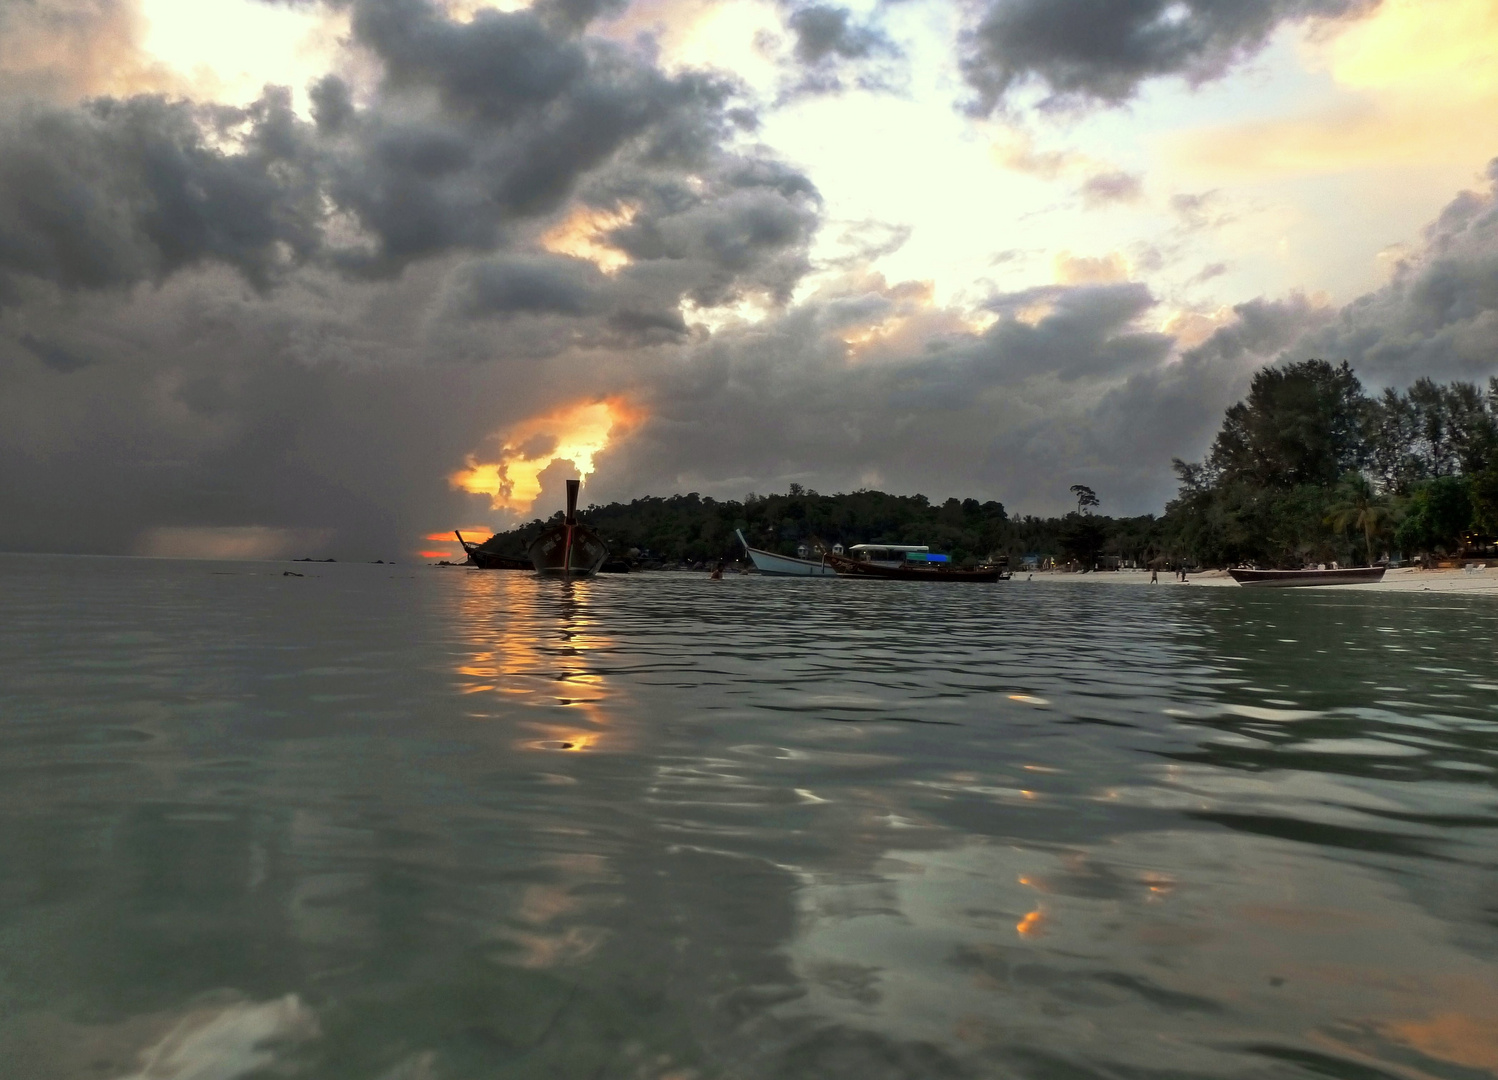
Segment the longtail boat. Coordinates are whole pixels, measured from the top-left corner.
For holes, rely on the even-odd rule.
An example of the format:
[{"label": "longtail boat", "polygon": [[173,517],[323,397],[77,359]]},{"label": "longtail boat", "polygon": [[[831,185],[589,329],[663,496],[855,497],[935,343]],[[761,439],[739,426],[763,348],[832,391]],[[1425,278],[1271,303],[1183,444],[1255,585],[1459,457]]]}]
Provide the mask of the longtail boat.
[{"label": "longtail boat", "polygon": [[1331,569],[1279,570],[1264,570],[1232,568],[1227,572],[1241,585],[1247,587],[1295,587],[1377,583],[1382,580],[1386,567],[1382,566]]},{"label": "longtail boat", "polygon": [[823,558],[840,576],[915,581],[991,583],[1009,579],[1012,575],[1000,567],[984,567],[965,569],[953,568],[947,556],[934,554],[925,546],[873,544],[861,544],[851,547],[846,555],[827,553]]},{"label": "longtail boat", "polygon": [[532,570],[532,564],[529,558],[502,555],[484,549],[482,545],[470,543],[461,535],[461,531],[454,530],[458,540],[473,566],[485,569],[510,570]]},{"label": "longtail boat", "polygon": [[773,576],[816,577],[837,577],[837,572],[823,560],[813,560],[794,558],[751,547],[740,530],[736,530],[737,537],[756,568],[762,574]]},{"label": "longtail boat", "polygon": [[528,548],[528,554],[535,571],[544,575],[574,578],[592,576],[608,558],[608,546],[597,534],[576,520],[576,510],[580,481],[570,478],[566,483],[567,501],[564,519],[561,523],[548,527],[532,541]]}]

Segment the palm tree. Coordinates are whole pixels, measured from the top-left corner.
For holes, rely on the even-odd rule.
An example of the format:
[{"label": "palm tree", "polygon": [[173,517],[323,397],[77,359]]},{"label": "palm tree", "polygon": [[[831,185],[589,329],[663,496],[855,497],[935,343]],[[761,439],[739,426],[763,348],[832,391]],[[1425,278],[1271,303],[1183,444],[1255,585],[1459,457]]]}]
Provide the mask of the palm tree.
[{"label": "palm tree", "polygon": [[1352,528],[1360,529],[1365,537],[1369,566],[1373,564],[1372,537],[1385,531],[1393,514],[1386,498],[1376,494],[1366,477],[1359,474],[1348,474],[1338,489],[1339,501],[1331,506],[1325,522],[1339,532]]}]

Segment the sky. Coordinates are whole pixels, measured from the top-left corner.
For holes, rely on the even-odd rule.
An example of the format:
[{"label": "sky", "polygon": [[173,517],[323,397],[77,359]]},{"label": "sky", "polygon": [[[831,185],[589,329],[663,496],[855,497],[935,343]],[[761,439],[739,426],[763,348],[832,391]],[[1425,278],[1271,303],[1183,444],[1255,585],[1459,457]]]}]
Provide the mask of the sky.
[{"label": "sky", "polygon": [[1094,487],[1107,514],[1159,513],[1174,491],[1171,458],[1198,459],[1260,365],[1312,357],[1349,361],[1369,388],[1498,375],[1498,0],[408,0],[0,0],[0,550],[213,557],[442,558],[456,554],[451,529],[483,535],[558,509],[564,478],[583,475],[585,504],[689,492],[733,500],[798,483],[823,493],[863,489],[999,500],[1014,514],[1064,512],[1074,483]]}]

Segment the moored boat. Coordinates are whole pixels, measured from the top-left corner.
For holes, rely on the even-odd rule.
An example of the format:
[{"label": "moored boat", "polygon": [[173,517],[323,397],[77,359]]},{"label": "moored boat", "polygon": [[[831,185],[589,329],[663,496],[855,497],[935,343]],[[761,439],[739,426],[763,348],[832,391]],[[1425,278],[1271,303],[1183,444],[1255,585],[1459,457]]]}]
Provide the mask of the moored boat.
[{"label": "moored boat", "polygon": [[1231,568],[1228,572],[1240,585],[1259,587],[1296,587],[1350,584],[1369,584],[1381,581],[1387,568],[1382,566],[1328,569],[1284,570],[1266,570]]},{"label": "moored boat", "polygon": [[831,555],[815,561],[779,555],[768,551],[751,547],[740,530],[736,530],[736,535],[759,573],[772,576],[817,577],[837,577],[837,573],[826,561]]},{"label": "moored boat", "polygon": [[529,570],[533,569],[530,559],[526,557],[508,556],[486,550],[482,545],[470,543],[462,536],[460,531],[454,530],[458,540],[473,566],[485,569],[510,570]]},{"label": "moored boat", "polygon": [[862,544],[851,547],[846,555],[828,554],[823,557],[841,576],[916,581],[990,583],[1009,579],[1011,575],[997,566],[963,569],[952,567],[948,556],[932,553],[927,546],[872,544]]},{"label": "moored boat", "polygon": [[608,557],[608,546],[597,534],[576,520],[576,507],[580,481],[569,478],[566,482],[567,502],[564,520],[547,528],[532,541],[528,548],[528,554],[535,570],[543,575],[573,578],[593,576]]}]

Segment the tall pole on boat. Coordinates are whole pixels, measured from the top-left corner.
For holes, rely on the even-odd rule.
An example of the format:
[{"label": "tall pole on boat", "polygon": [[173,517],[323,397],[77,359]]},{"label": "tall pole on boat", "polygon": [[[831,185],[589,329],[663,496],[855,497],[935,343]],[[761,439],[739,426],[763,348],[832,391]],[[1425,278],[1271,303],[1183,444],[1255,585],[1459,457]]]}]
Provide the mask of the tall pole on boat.
[{"label": "tall pole on boat", "polygon": [[564,577],[570,577],[571,558],[572,554],[574,530],[576,522],[575,515],[580,483],[578,479],[566,479],[567,502],[564,522],[566,526],[566,536],[564,556]]}]

